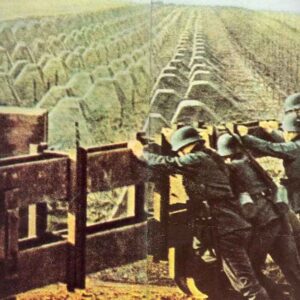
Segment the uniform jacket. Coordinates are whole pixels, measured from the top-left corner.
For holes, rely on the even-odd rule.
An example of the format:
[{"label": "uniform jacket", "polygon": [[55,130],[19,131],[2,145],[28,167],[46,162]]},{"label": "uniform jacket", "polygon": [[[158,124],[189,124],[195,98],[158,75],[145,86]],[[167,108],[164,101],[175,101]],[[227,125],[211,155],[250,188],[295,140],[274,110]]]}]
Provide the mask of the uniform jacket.
[{"label": "uniform jacket", "polygon": [[186,155],[180,157],[176,156],[164,156],[144,151],[142,159],[150,167],[169,174],[179,174],[183,175],[183,185],[195,211],[195,215],[197,215],[197,209],[200,209],[202,201],[207,200],[212,209],[213,215],[217,224],[218,234],[223,235],[238,230],[250,228],[251,224],[246,221],[242,216],[237,203],[234,199],[230,183],[230,174],[228,168],[223,162],[222,158],[210,150],[199,145],[196,145],[192,152]]},{"label": "uniform jacket", "polygon": [[243,142],[249,149],[254,150],[258,150],[261,155],[270,156],[282,159],[285,170],[286,176],[287,176],[286,187],[288,191],[290,203],[295,211],[299,211],[300,207],[300,142],[300,137],[290,142],[286,142],[276,143],[268,142],[250,135],[248,135],[243,137]]},{"label": "uniform jacket", "polygon": [[235,193],[238,195],[241,193],[245,192],[249,193],[254,202],[255,207],[256,211],[255,217],[250,221],[256,226],[263,226],[267,224],[273,220],[277,219],[278,217],[271,202],[274,199],[268,198],[267,191],[268,190],[265,184],[259,176],[256,171],[251,164],[250,160],[245,156],[243,156],[238,159],[233,159],[230,165],[232,173],[232,185]]}]

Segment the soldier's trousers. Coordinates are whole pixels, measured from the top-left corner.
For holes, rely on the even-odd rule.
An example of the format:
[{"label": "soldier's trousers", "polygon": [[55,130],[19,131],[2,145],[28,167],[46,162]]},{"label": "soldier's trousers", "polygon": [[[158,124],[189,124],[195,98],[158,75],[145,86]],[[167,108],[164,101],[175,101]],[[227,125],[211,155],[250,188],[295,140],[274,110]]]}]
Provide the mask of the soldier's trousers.
[{"label": "soldier's trousers", "polygon": [[233,288],[247,299],[252,300],[270,300],[266,290],[262,287],[257,278],[249,257],[248,250],[252,235],[252,230],[241,230],[219,237],[218,242],[219,253],[221,254],[223,269],[227,276]]},{"label": "soldier's trousers", "polygon": [[253,265],[254,270],[260,270],[262,265],[264,262],[266,254],[269,253],[275,262],[280,268],[285,276],[286,280],[290,283],[295,292],[295,297],[300,300],[300,261],[294,236],[282,224],[281,220],[277,219],[260,229],[256,234],[251,244],[249,255]]}]

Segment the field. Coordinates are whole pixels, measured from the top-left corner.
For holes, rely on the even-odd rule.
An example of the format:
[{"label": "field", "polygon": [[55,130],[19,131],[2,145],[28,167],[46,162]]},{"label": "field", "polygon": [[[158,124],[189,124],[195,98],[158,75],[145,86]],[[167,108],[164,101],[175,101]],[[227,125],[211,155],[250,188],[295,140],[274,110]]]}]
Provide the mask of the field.
[{"label": "field", "polygon": [[[152,6],[130,4],[122,1],[71,0],[67,1],[54,0],[45,2],[29,1],[22,5],[16,0],[0,2],[0,105],[43,108],[49,111],[49,145],[50,149],[71,151],[76,146],[75,122],[79,123],[79,142],[86,146],[124,141],[134,137],[137,131],[143,130],[155,138],[163,126],[171,127],[180,122],[194,124],[203,121],[210,124],[232,121],[245,121],[273,119],[281,120],[283,99],[288,95],[300,90],[300,34],[299,15],[270,12],[257,12],[239,8],[182,6],[156,4]],[[104,221],[123,216],[125,210],[121,200],[126,196],[124,191],[117,190],[110,193],[89,195],[89,223]],[[52,201],[49,205],[50,229],[59,229],[65,226],[66,203]],[[165,290],[153,287],[153,299],[183,299],[177,292],[171,282],[167,280]],[[55,290],[60,287],[50,287],[50,296],[46,290],[39,291],[38,298],[32,293],[21,295],[19,299],[66,299],[70,296],[61,288],[60,296],[55,297]],[[93,290],[93,284],[103,284],[101,275],[99,280],[92,277],[85,299],[114,299],[109,290],[113,287],[105,287],[98,298],[87,295],[101,293]],[[282,170],[277,161],[265,160],[264,164],[277,178]],[[138,296],[127,299],[139,299],[145,296],[136,291]]]}]

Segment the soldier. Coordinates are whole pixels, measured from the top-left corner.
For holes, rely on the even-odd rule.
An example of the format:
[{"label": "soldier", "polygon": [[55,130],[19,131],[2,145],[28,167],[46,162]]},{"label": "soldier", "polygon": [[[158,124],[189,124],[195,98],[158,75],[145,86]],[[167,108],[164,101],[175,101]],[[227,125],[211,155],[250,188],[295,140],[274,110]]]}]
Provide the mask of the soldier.
[{"label": "soldier", "polygon": [[240,134],[243,135],[243,143],[251,150],[258,150],[260,155],[274,157],[282,159],[286,176],[287,178],[282,179],[282,184],[286,186],[290,205],[294,212],[299,213],[300,211],[300,162],[300,119],[295,112],[285,114],[283,121],[282,127],[284,131],[285,142],[277,143],[269,142],[247,134],[247,130],[244,126],[240,128]]},{"label": "soldier", "polygon": [[[288,205],[286,210],[282,212],[280,208],[284,207],[280,201],[270,190],[266,183],[251,162],[251,159],[243,152],[239,141],[239,137],[235,135],[225,134],[218,139],[218,153],[226,159],[231,168],[232,180],[234,191],[241,200],[240,205],[245,213],[245,217],[248,218],[254,229],[254,235],[251,246],[249,249],[249,254],[254,268],[259,279],[267,286],[270,283],[265,281],[266,278],[261,273],[261,267],[265,259],[268,252],[281,269],[285,276],[292,286],[296,295],[296,299],[300,299],[300,262],[294,237],[290,229],[290,225],[285,217],[284,219],[282,215],[288,211]],[[272,295],[272,299],[284,299],[276,293]],[[269,293],[273,293],[272,289],[267,289]]]},{"label": "soldier", "polygon": [[201,203],[207,201],[210,206],[215,223],[215,235],[217,242],[217,247],[223,268],[233,288],[247,299],[270,299],[266,291],[260,284],[256,277],[249,259],[247,249],[251,236],[251,224],[242,217],[236,200],[234,199],[232,190],[230,184],[229,170],[221,157],[213,151],[205,147],[203,138],[202,140],[197,132],[192,126],[186,126],[177,130],[171,137],[171,142],[172,150],[179,155],[173,156],[165,156],[151,153],[139,142],[130,142],[129,147],[137,158],[147,163],[148,166],[161,171],[163,170],[170,174],[177,173],[183,175],[183,183],[187,194],[195,211],[200,210]]},{"label": "soldier", "polygon": [[286,98],[284,105],[284,113],[286,114],[294,112],[298,113],[299,111],[300,113],[300,93],[296,93]]},{"label": "soldier", "polygon": [[[295,115],[300,116],[300,93],[296,93],[287,97],[285,100],[284,107],[284,114],[286,115],[291,114]],[[270,140],[274,142],[285,142],[284,136],[282,131],[277,129],[277,125],[278,126],[277,122],[261,122],[260,128],[261,127],[263,127],[265,131],[269,134]]]}]

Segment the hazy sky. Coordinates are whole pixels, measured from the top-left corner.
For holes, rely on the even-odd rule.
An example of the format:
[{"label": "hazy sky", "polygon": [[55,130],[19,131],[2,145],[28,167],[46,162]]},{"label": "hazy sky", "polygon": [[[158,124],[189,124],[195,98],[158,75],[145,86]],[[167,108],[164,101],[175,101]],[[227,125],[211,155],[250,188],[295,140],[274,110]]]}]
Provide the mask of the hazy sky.
[{"label": "hazy sky", "polygon": [[[164,0],[165,3],[191,4],[208,5],[218,5],[246,7],[246,8],[255,9],[272,10],[285,11],[300,12],[300,0]],[[137,0],[134,2],[141,2],[148,3],[152,0]]]}]

